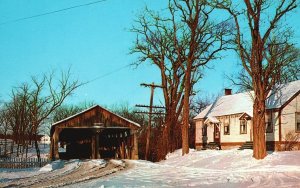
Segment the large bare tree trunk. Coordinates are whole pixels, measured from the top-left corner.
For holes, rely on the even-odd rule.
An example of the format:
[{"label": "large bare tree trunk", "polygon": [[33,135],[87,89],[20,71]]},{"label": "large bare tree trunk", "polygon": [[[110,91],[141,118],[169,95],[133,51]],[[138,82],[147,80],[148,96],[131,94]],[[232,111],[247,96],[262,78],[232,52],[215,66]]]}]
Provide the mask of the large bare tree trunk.
[{"label": "large bare tree trunk", "polygon": [[146,143],[145,156],[145,160],[148,160],[149,158],[150,145],[151,133],[151,126],[148,125],[147,129],[146,138]]},{"label": "large bare tree trunk", "polygon": [[191,71],[188,71],[191,69],[191,65],[189,62],[187,65],[187,68],[185,80],[185,86],[183,102],[183,115],[182,134],[182,155],[188,154],[189,152],[189,134],[188,136],[189,128],[189,106],[190,108],[189,101],[190,103],[189,99],[191,87],[190,79],[191,77]]},{"label": "large bare tree trunk", "polygon": [[258,100],[257,97],[254,101],[253,112],[253,157],[257,159],[264,159],[267,154],[266,151],[265,129],[265,104],[264,100]]},{"label": "large bare tree trunk", "polygon": [[170,150],[170,145],[169,147],[170,141],[170,119],[168,113],[166,116],[165,128],[164,126],[163,133],[163,138],[162,142],[163,146],[162,156],[166,156]]}]

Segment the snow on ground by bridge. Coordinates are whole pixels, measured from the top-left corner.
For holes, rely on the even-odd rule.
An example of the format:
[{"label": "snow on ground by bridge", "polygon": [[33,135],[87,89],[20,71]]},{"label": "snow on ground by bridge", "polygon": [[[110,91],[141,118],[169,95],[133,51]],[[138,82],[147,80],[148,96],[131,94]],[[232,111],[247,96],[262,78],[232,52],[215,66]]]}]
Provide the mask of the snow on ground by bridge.
[{"label": "snow on ground by bridge", "polygon": [[18,179],[36,176],[52,171],[56,170],[57,174],[63,174],[69,171],[72,171],[78,168],[80,162],[78,159],[74,159],[76,160],[64,161],[60,160],[52,162],[52,163],[45,166],[41,168],[37,168],[11,169],[6,169],[0,168],[0,183]]},{"label": "snow on ground by bridge", "polygon": [[169,155],[167,160],[155,163],[139,160],[138,161],[128,160],[127,162],[132,168],[107,177],[73,185],[71,187],[157,187],[219,187],[223,186],[228,187],[300,187],[300,151],[282,152],[277,152],[271,153],[263,160],[256,160],[252,158],[252,150],[241,150],[234,149],[230,150],[222,150],[218,151],[214,150],[199,151],[191,150],[189,155],[181,156],[181,149]]},{"label": "snow on ground by bridge", "polygon": [[[106,164],[104,160],[91,160],[84,162],[79,160],[59,161],[43,168],[15,170],[0,169],[0,185],[14,181],[21,183],[26,180],[19,179],[29,177],[40,183],[44,181],[40,178],[53,179],[68,175],[68,179],[75,184],[71,185],[67,184],[67,187],[223,187],[300,187],[300,151],[280,152],[271,153],[263,160],[256,160],[252,158],[252,150],[241,150],[233,149],[231,150],[213,150],[199,151],[191,150],[188,155],[181,156],[181,149],[167,156],[167,160],[156,163],[140,160],[126,160],[127,169],[95,179],[92,178],[95,168]],[[73,178],[79,173],[86,173],[85,182],[75,183],[77,178]],[[121,161],[115,160],[111,160],[111,164],[120,165]],[[89,170],[84,172],[78,168],[87,168]],[[89,175],[88,171],[92,171]]]}]

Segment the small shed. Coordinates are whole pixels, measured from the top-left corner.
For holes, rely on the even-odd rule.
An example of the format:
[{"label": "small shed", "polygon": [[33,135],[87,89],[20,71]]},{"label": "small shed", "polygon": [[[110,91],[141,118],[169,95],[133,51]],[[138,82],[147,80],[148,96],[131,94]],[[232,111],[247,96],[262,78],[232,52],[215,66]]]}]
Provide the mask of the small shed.
[{"label": "small shed", "polygon": [[[51,128],[50,135],[51,142],[50,149],[50,157],[52,160],[61,159],[70,159],[79,158],[90,159],[109,158],[132,159],[138,159],[138,154],[137,131],[140,127],[139,124],[118,115],[98,105],[92,107],[74,115],[53,124]],[[59,147],[64,148],[63,150],[59,150]]]}]

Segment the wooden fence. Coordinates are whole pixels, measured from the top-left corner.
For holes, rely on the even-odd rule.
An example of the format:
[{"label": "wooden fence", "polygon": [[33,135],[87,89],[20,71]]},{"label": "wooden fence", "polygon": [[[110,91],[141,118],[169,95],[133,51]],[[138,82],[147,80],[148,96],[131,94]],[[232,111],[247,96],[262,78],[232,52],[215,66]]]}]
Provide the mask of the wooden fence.
[{"label": "wooden fence", "polygon": [[49,163],[50,163],[51,160],[47,158],[43,158],[39,159],[42,160],[39,162],[37,158],[1,158],[0,161],[0,168],[10,168],[14,169],[21,168],[27,168],[40,167],[40,163],[42,167],[43,166]]}]

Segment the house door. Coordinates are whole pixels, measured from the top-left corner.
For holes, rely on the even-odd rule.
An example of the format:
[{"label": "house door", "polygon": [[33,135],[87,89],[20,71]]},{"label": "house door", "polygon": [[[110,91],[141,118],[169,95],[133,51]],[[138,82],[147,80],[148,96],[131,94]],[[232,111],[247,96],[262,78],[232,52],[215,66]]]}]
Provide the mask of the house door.
[{"label": "house door", "polygon": [[220,143],[220,126],[218,124],[214,124],[214,142]]}]

